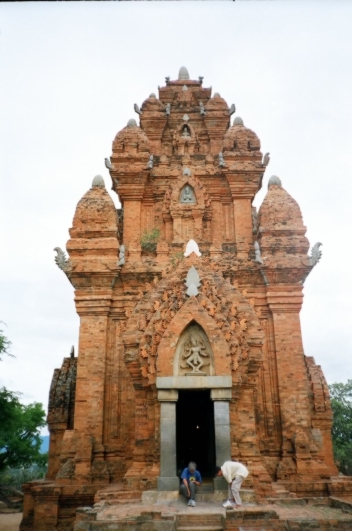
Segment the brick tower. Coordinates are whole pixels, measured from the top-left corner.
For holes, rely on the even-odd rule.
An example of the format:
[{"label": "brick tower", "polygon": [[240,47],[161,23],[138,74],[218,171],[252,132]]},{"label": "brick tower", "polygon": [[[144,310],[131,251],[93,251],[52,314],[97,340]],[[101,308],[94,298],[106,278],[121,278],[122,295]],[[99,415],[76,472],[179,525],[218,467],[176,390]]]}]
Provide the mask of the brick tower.
[{"label": "brick tower", "polygon": [[[331,431],[332,417],[327,386],[320,367],[304,354],[299,315],[302,304],[303,283],[321,256],[317,243],[308,257],[309,244],[299,207],[276,176],[270,177],[267,194],[258,213],[251,203],[261,186],[269,155],[261,156],[259,137],[237,117],[230,123],[235,110],[220,95],[202,86],[202,78],[192,81],[183,66],[176,81],[170,80],[138,108],[139,126],[133,118],[113,139],[111,160],[106,160],[114,190],[123,205],[117,212],[101,176],[95,177],[91,187],[77,205],[67,246],[69,258],[58,248],[56,261],[75,289],[75,302],[80,321],[78,357],[65,358],[62,368],[55,370],[50,392],[48,422],[51,435],[49,469],[46,481],[27,484],[22,530],[72,529],[76,507],[93,503],[107,489],[115,487],[114,497],[139,499],[144,491],[177,492],[179,470],[193,458],[205,477],[211,478],[214,465],[233,458],[243,461],[251,471],[247,484],[259,500],[272,495],[276,482],[290,492],[308,496],[327,495],[333,487],[331,476],[337,473],[332,456]],[[215,492],[223,486],[214,481]]]}]

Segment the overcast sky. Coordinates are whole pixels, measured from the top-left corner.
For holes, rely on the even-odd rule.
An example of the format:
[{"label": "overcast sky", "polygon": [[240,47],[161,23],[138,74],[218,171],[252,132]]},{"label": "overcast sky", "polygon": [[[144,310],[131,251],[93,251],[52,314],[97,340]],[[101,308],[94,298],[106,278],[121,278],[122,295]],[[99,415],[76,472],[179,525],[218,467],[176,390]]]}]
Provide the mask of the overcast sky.
[{"label": "overcast sky", "polygon": [[176,80],[181,64],[187,66],[192,80],[204,75],[204,86],[210,86],[236,107],[245,124],[257,133],[262,143],[262,152],[271,152],[271,160],[255,203],[259,206],[266,192],[269,176],[279,175],[285,188],[300,204],[311,245],[318,241],[323,242],[323,258],[307,279],[304,289],[305,298],[301,318],[305,352],[321,364],[329,383],[352,378],[351,347],[351,267],[350,216],[352,167],[351,142],[352,106],[352,3],[337,0],[316,2],[283,0],[274,2],[86,2],[20,3],[0,4],[0,271],[0,315],[5,333],[12,342],[13,359],[5,358],[0,365],[0,384],[22,392],[24,402],[40,401],[47,405],[48,391],[53,371],[69,353],[72,344],[77,349],[79,323],[73,301],[73,288],[54,262],[54,246],[65,247],[77,202],[89,188],[94,175],[102,174],[110,192],[110,177],[104,165],[104,157],[110,156],[113,137],[134,115],[133,103],[141,104],[169,76]]}]

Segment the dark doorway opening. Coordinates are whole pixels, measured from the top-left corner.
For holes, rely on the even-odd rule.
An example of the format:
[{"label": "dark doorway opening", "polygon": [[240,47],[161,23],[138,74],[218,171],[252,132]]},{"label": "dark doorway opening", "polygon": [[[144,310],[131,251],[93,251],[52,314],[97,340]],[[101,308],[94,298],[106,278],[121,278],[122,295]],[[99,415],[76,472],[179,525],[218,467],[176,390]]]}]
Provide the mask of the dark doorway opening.
[{"label": "dark doorway opening", "polygon": [[210,390],[179,390],[179,396],[176,407],[176,437],[177,459],[177,472],[179,476],[190,461],[194,461],[203,478],[212,477],[215,464],[215,441],[214,418],[214,409],[213,402],[210,397]]}]

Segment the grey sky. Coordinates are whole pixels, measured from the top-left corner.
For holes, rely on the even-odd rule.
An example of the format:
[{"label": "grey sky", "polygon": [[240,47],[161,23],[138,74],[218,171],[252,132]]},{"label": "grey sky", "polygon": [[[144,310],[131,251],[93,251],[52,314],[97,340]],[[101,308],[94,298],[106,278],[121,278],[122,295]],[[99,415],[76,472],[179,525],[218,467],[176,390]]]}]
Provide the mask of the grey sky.
[{"label": "grey sky", "polygon": [[69,353],[72,343],[77,348],[79,322],[75,312],[72,286],[55,264],[53,248],[65,246],[77,202],[88,189],[94,176],[100,172],[110,190],[110,178],[104,164],[104,157],[110,156],[113,137],[134,115],[133,103],[139,104],[169,76],[176,79],[180,65],[186,65],[193,80],[204,75],[204,84],[219,92],[230,103],[236,102],[237,114],[260,136],[263,152],[271,152],[271,161],[255,204],[259,205],[265,195],[268,177],[279,174],[285,189],[299,202],[312,246],[316,241],[323,241],[323,257],[306,281],[304,306],[301,315],[305,352],[321,364],[329,383],[352,378],[351,347],[351,245],[349,241],[352,163],[351,159],[352,87],[352,3],[335,0],[330,2],[136,2],[22,3],[0,4],[0,247],[1,251],[0,300],[0,320],[6,322],[5,332],[13,343],[12,350],[17,359],[5,359],[0,366],[0,384],[23,392],[25,401],[42,401],[46,404],[52,372]]}]

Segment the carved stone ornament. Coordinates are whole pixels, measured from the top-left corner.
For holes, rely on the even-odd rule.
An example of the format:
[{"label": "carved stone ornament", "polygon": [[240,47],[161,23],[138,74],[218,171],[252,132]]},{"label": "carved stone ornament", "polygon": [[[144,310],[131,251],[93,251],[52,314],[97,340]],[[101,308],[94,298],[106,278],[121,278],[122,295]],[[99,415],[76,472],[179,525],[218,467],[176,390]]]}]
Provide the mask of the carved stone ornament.
[{"label": "carved stone ornament", "polygon": [[218,156],[219,158],[219,167],[226,167],[226,162],[225,164],[223,153],[221,152],[220,151]]},{"label": "carved stone ornament", "polygon": [[186,279],[185,283],[188,289],[187,291],[187,295],[190,296],[197,296],[199,292],[198,293],[198,289],[200,286],[200,278],[198,273],[195,267],[193,265],[189,270]]},{"label": "carved stone ornament", "polygon": [[65,272],[66,272],[70,269],[71,265],[70,260],[66,258],[66,254],[60,247],[56,247],[55,246],[54,251],[56,251],[57,255],[55,258],[55,261],[58,267]]},{"label": "carved stone ornament", "polygon": [[255,261],[258,263],[262,264],[264,263],[262,258],[261,255],[260,247],[258,242],[256,241],[254,242],[255,256]]},{"label": "carved stone ornament", "polygon": [[154,160],[154,156],[152,155],[150,155],[149,158],[147,166],[147,169],[152,169],[153,167]]},{"label": "carved stone ornament", "polygon": [[190,239],[187,244],[186,247],[186,249],[184,255],[186,257],[190,256],[192,253],[193,252],[199,257],[203,254],[199,251],[199,247],[197,243],[192,239]]},{"label": "carved stone ornament", "polygon": [[178,365],[174,367],[178,375],[188,375],[192,376],[203,375],[212,375],[214,366],[213,359],[213,353],[208,339],[202,328],[196,323],[194,323],[185,329],[179,340],[175,356],[175,360]]},{"label": "carved stone ornament", "polygon": [[181,136],[184,137],[191,137],[189,127],[186,125],[185,124],[182,128],[182,131]]},{"label": "carved stone ornament", "polygon": [[123,245],[122,244],[119,248],[119,260],[118,265],[120,266],[125,264],[125,246]]},{"label": "carved stone ornament", "polygon": [[320,251],[320,247],[322,244],[321,242],[317,242],[312,248],[310,257],[309,258],[309,263],[314,267],[319,261],[322,255],[322,251]]},{"label": "carved stone ornament", "polygon": [[180,203],[187,204],[192,204],[196,203],[196,200],[194,192],[191,186],[187,184],[181,191],[180,198]]}]

